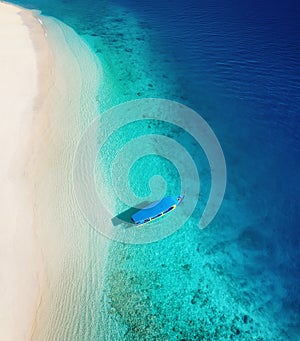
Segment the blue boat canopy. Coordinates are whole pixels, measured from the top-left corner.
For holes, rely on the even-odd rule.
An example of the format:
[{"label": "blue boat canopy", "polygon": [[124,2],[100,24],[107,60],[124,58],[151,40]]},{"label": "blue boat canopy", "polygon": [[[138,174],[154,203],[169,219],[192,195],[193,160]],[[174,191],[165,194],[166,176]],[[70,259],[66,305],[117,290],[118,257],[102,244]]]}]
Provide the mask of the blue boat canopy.
[{"label": "blue boat canopy", "polygon": [[175,208],[173,207],[177,205],[178,205],[179,201],[182,197],[174,196],[167,196],[161,200],[153,203],[145,207],[139,211],[137,213],[133,214],[131,218],[133,222],[138,224],[147,222],[151,219],[157,218],[161,215],[165,214]]}]

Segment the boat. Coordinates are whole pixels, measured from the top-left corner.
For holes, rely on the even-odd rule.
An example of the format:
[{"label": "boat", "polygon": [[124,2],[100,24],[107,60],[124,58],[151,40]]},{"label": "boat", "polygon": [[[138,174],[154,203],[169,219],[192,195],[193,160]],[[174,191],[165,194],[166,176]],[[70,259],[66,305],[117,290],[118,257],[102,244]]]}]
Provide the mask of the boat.
[{"label": "boat", "polygon": [[134,214],[132,215],[131,219],[134,224],[140,226],[153,221],[167,214],[176,209],[177,206],[183,201],[184,197],[182,194],[178,196],[168,196],[158,201],[152,203],[146,206]]}]

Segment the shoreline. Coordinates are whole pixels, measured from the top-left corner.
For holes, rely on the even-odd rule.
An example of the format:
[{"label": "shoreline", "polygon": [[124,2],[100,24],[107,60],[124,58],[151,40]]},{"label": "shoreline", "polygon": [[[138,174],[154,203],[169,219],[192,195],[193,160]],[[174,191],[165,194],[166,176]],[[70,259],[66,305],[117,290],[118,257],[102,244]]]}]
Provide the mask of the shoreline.
[{"label": "shoreline", "polygon": [[[94,300],[88,304],[85,300],[88,291],[95,290],[95,286],[91,287],[82,279],[91,275],[99,281],[96,289],[100,290],[102,280],[109,241],[95,233],[90,227],[83,216],[78,206],[73,190],[72,174],[73,160],[81,135],[88,125],[99,113],[97,97],[100,81],[102,81],[102,68],[100,63],[89,47],[76,33],[73,29],[53,17],[39,15],[38,19],[42,21],[48,47],[49,59],[50,84],[46,87],[42,101],[38,108],[39,115],[37,115],[31,142],[31,158],[28,163],[28,172],[32,177],[33,191],[35,195],[36,224],[45,259],[47,287],[42,296],[41,304],[37,313],[37,323],[34,329],[33,340],[52,340],[65,338],[66,328],[74,327],[70,331],[75,334],[85,317],[81,302],[85,302],[85,306],[94,305]],[[91,274],[89,265],[91,261],[98,263],[97,274]],[[74,334],[70,339],[74,340],[78,337]]]}]

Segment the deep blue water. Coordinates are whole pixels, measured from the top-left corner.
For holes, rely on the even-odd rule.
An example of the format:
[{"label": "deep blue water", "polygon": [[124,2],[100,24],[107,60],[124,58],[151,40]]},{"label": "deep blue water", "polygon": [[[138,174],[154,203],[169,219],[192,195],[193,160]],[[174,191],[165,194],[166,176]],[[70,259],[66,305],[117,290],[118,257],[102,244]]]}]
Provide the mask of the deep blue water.
[{"label": "deep blue water", "polygon": [[[136,37],[125,37],[127,42],[122,41],[124,34],[122,30],[127,23],[119,20],[110,9],[112,5],[116,7],[121,6],[123,13],[133,13],[138,20],[140,30],[145,30],[151,49],[154,67],[160,63],[169,70],[168,78],[159,70],[153,71],[154,96],[180,101],[202,114],[217,135],[222,146],[227,163],[228,179],[225,202],[215,220],[222,222],[221,239],[224,243],[237,234],[238,245],[246,254],[249,249],[249,258],[239,262],[238,256],[232,258],[235,263],[224,267],[234,277],[254,278],[260,272],[270,272],[285,291],[278,303],[282,314],[288,310],[295,319],[289,323],[292,329],[300,331],[300,235],[299,231],[300,213],[300,129],[300,5],[295,1],[276,2],[230,1],[198,1],[194,0],[167,2],[155,1],[61,1],[25,0],[16,2],[28,7],[41,9],[45,15],[52,15],[65,22],[86,38],[97,53],[106,60],[112,74],[121,68],[116,56],[116,49],[128,48],[132,55],[139,50]],[[119,98],[113,99],[113,103],[135,98],[151,96],[150,89],[137,90],[128,94],[119,93]],[[145,68],[145,64],[137,62],[142,57],[136,56],[135,69]],[[172,91],[164,84],[175,80],[177,85]],[[117,81],[126,85],[130,77],[121,76]],[[105,35],[105,28],[112,30],[110,36]],[[101,42],[94,41],[94,37],[100,37]],[[253,256],[253,250],[258,253],[259,257]],[[151,75],[151,64],[147,66]]]}]

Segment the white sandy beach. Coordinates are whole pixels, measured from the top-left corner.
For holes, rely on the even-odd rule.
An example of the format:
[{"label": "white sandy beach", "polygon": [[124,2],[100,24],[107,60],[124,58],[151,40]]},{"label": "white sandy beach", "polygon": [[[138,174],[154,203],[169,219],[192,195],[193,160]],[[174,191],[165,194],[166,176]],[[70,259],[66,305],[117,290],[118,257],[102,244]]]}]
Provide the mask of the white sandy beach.
[{"label": "white sandy beach", "polygon": [[[71,180],[73,157],[84,126],[98,114],[98,106],[96,98],[101,74],[101,67],[94,55],[74,31],[53,18],[37,16],[31,12],[0,1],[0,112],[1,116],[0,133],[1,148],[0,153],[0,212],[1,216],[0,243],[0,339],[5,341],[34,340],[58,340],[63,335],[65,326],[71,328],[69,333],[76,333],[76,327],[70,327],[83,321],[80,297],[85,297],[85,292],[95,290],[95,286],[74,285],[88,269],[86,265],[95,254],[98,263],[96,277],[102,282],[100,270],[104,265],[106,242],[96,235],[89,241],[88,229],[72,195],[72,184]],[[88,303],[96,309],[94,300]],[[101,260],[97,255],[101,249]]]},{"label": "white sandy beach", "polygon": [[43,265],[41,253],[34,227],[34,214],[33,199],[26,171],[26,166],[29,150],[29,145],[38,92],[39,75],[38,70],[38,56],[36,48],[34,48],[32,35],[36,35],[43,39],[43,31],[39,22],[31,13],[6,3],[0,2],[0,112],[1,116],[0,133],[0,189],[0,214],[1,218],[0,243],[0,293],[1,297],[0,308],[0,340],[30,340],[37,308],[40,298],[43,273]]}]

